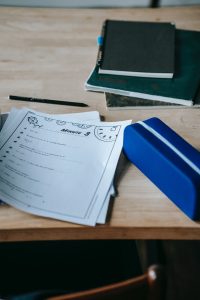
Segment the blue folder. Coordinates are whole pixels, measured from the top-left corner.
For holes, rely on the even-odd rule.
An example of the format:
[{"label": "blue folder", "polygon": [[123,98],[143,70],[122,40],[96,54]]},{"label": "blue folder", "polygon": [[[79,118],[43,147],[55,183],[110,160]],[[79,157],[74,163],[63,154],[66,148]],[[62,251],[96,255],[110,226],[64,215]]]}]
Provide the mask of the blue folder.
[{"label": "blue folder", "polygon": [[189,217],[194,220],[200,219],[200,152],[187,142],[174,131],[158,118],[151,118],[143,121],[135,123],[126,127],[124,133],[124,137],[123,150],[128,159],[134,164],[170,199]]}]

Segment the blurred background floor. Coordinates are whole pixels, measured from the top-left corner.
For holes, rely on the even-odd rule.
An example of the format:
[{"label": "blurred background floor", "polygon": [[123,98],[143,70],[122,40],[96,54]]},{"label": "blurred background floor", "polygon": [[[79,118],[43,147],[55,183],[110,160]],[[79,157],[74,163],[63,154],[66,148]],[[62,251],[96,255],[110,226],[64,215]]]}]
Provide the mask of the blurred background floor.
[{"label": "blurred background floor", "polygon": [[48,241],[0,243],[0,256],[1,260],[0,269],[0,298],[15,296],[21,294],[44,290],[64,290],[67,292],[73,292],[92,288],[109,284],[133,277],[141,274],[141,269],[135,241],[105,240],[94,241],[92,240],[84,241]]},{"label": "blurred background floor", "polygon": [[124,7],[147,7],[151,5],[153,3],[159,4],[161,6],[169,6],[186,5],[199,4],[200,0],[145,0],[123,0],[125,1],[117,0],[63,0],[59,0],[55,1],[49,0],[0,0],[0,5],[28,6],[32,6],[55,7]]},{"label": "blurred background floor", "polygon": [[140,254],[142,254],[143,268],[146,268],[146,266],[151,265],[155,263],[161,264],[165,266],[167,284],[166,295],[166,300],[177,300],[200,299],[200,241],[188,241],[168,240],[163,241],[139,241]]},{"label": "blurred background floor", "polygon": [[200,241],[141,241],[137,242],[137,247],[135,241],[103,240],[98,241],[65,241],[0,243],[1,268],[0,277],[0,297],[10,296],[22,293],[45,289],[60,289],[68,291],[74,291],[87,289],[115,282],[139,275],[146,269],[148,265],[157,264],[161,264],[165,267],[167,283],[166,300],[191,300],[200,298]]}]

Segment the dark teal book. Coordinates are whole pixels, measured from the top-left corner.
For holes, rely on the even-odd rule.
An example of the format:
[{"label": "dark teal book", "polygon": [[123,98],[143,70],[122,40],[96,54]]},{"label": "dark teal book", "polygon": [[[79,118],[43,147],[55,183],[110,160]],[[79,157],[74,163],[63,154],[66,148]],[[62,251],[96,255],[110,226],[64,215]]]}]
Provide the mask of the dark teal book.
[{"label": "dark teal book", "polygon": [[160,101],[190,106],[192,105],[200,83],[200,32],[196,31],[180,30],[175,30],[175,73],[173,79],[164,79],[146,78],[127,76],[117,75],[99,74],[98,70],[100,66],[96,65],[96,66],[85,84],[85,89],[92,91],[105,92],[127,96],[145,99],[149,100]]}]

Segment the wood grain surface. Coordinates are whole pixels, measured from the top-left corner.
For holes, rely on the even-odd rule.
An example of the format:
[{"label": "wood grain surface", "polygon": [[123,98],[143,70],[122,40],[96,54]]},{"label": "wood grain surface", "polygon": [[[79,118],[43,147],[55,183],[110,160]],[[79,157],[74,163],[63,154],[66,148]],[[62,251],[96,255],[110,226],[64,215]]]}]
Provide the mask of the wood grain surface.
[{"label": "wood grain surface", "polygon": [[[127,20],[169,21],[175,23],[177,28],[200,30],[200,6],[187,7],[180,7],[152,9],[146,8],[126,9],[61,9],[0,7],[0,106],[1,112],[9,111],[13,107],[21,108],[25,105],[30,108],[48,113],[67,113],[93,110],[97,110],[108,121],[132,119],[133,122],[155,116],[159,117],[200,151],[200,110],[190,108],[168,109],[150,109],[115,111],[110,112],[106,110],[104,93],[85,92],[84,83],[92,70],[96,61],[97,51],[96,39],[100,32],[102,22],[107,18]],[[82,226],[31,215],[20,211],[6,205],[0,207],[0,241],[52,240],[65,239],[192,239],[200,239],[200,223],[190,220],[135,167],[126,161],[120,164],[121,168],[117,181],[118,195],[113,202],[110,216],[106,224],[93,227]],[[90,108],[80,108],[69,106],[50,105],[34,103],[14,102],[7,99],[9,94],[26,96],[84,102],[88,104]]]}]

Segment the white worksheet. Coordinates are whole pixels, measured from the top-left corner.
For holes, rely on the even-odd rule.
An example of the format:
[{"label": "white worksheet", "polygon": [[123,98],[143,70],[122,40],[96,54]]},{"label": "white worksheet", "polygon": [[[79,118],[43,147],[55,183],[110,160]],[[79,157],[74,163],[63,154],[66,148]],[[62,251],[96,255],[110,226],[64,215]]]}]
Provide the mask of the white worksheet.
[{"label": "white worksheet", "polygon": [[95,225],[99,215],[111,188],[113,176],[122,147],[123,131],[130,121],[111,123],[77,120],[66,120],[64,117],[35,112],[24,109],[2,131],[0,135],[0,196],[3,201],[17,208],[34,214],[77,223],[91,225]]},{"label": "white worksheet", "polygon": [[[66,120],[72,119],[81,120],[92,121],[90,120],[100,121],[100,117],[99,112],[95,111],[91,111],[89,112],[74,113],[68,114],[58,114],[52,115],[51,113],[51,117],[53,116],[57,118],[60,118]],[[15,120],[21,115],[19,114],[24,112],[20,109],[12,108],[11,112],[10,113],[2,114],[1,116],[2,120],[1,125],[3,129],[1,127],[2,133],[1,137],[2,135],[3,137],[3,133],[7,131],[9,127],[7,126],[12,126],[12,121],[15,125]],[[112,184],[107,195],[102,208],[99,214],[97,221],[97,223],[104,224],[106,220],[107,212],[109,204],[110,198],[112,196],[114,196],[115,192],[114,186]],[[0,204],[4,203],[0,199]],[[7,120],[6,124],[5,125],[5,120]],[[24,109],[27,111],[26,107]],[[33,112],[35,111],[30,110]]]}]

